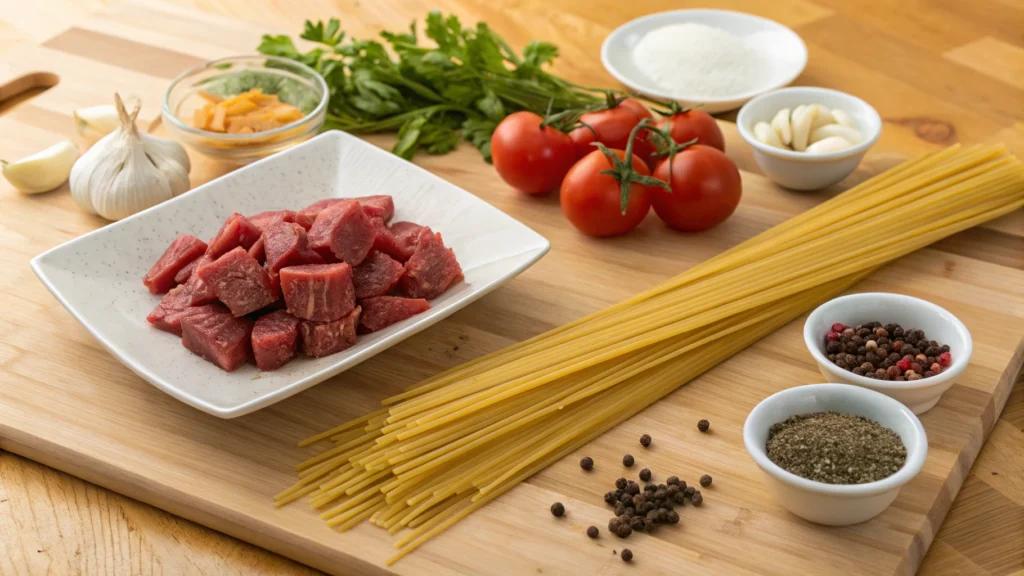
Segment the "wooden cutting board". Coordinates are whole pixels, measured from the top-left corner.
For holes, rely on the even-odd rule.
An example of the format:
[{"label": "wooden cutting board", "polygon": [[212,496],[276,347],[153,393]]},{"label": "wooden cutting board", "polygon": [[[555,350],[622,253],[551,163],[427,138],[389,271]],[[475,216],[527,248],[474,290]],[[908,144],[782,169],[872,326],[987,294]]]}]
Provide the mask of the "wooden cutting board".
[{"label": "wooden cutting board", "polygon": [[[292,482],[291,466],[310,454],[293,447],[297,440],[375,408],[379,399],[438,371],[541,332],[627,297],[807,208],[825,196],[783,192],[758,175],[733,126],[724,125],[730,153],[744,170],[744,201],[735,216],[713,232],[688,236],[667,231],[653,216],[628,237],[611,240],[586,239],[567,226],[554,198],[526,199],[509,190],[469,146],[445,157],[418,157],[417,162],[529,224],[553,241],[552,253],[519,278],[446,321],[342,375],[275,406],[236,420],[219,420],[178,403],[136,377],[101,348],[48,293],[28,269],[31,256],[105,224],[76,210],[66,189],[34,197],[22,197],[5,185],[0,194],[0,237],[3,243],[0,294],[5,312],[0,325],[0,446],[333,573],[388,573],[382,561],[392,553],[389,536],[367,524],[341,535],[329,530],[301,502],[280,510],[269,505],[271,496]],[[802,344],[800,320],[704,375],[478,512],[391,569],[400,574],[677,573],[798,573],[903,574],[915,571],[1000,410],[1024,358],[1024,221],[1020,212],[893,263],[855,289],[903,292],[931,300],[963,318],[976,340],[975,357],[964,376],[923,419],[931,445],[926,467],[883,515],[865,524],[842,529],[818,527],[788,514],[763,489],[759,472],[742,447],[741,430],[746,414],[761,398],[786,387],[821,380]],[[157,118],[159,99],[171,76],[206,59],[252,51],[263,31],[255,26],[148,3],[131,2],[116,6],[38,46],[16,51],[0,62],[0,100],[31,85],[54,87],[16,105],[0,107],[0,157],[14,159],[73,135],[72,109],[107,102],[113,90],[142,96],[146,123]],[[594,542],[582,534],[589,524],[604,527],[610,515],[600,496],[623,471],[619,461],[627,451],[660,476],[675,474],[692,481],[705,472],[716,478],[701,509],[686,508],[679,526],[622,541],[605,534]],[[420,13],[399,11],[361,29],[350,17],[345,25],[365,35],[379,26],[399,27]],[[229,169],[197,158],[192,181],[197,185]],[[893,165],[897,158],[874,154],[862,167],[860,178]],[[568,517],[555,520],[546,509],[555,500],[567,504]],[[584,475],[576,463],[583,454],[595,458],[596,470]],[[636,556],[629,568],[612,553],[628,546]],[[693,425],[700,417],[711,420],[714,433],[702,436]],[[649,451],[636,445],[642,432],[656,439]],[[500,33],[502,19],[488,18]]]}]

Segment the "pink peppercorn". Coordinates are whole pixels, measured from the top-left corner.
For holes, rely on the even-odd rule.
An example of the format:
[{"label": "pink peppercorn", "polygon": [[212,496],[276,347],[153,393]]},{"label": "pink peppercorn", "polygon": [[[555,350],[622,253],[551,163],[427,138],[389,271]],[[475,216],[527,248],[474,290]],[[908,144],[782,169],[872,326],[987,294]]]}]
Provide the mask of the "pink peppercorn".
[{"label": "pink peppercorn", "polygon": [[889,366],[886,372],[889,379],[894,380],[901,375],[901,370],[896,366]]},{"label": "pink peppercorn", "polygon": [[919,354],[915,356],[916,360],[922,363],[926,363],[927,361],[927,356],[923,354]]},{"label": "pink peppercorn", "polygon": [[908,358],[904,357],[895,364],[899,370],[905,372],[911,369],[911,362]]},{"label": "pink peppercorn", "polygon": [[941,372],[942,368],[938,362],[934,363],[930,366],[930,371],[931,371],[937,374]]},{"label": "pink peppercorn", "polygon": [[938,359],[938,363],[942,366],[948,366],[951,362],[951,354],[948,352],[944,352],[939,355]]},{"label": "pink peppercorn", "polygon": [[911,370],[916,373],[919,374],[923,374],[924,370],[924,367],[919,363],[915,362],[911,364]]},{"label": "pink peppercorn", "polygon": [[834,331],[830,332],[826,335],[826,340],[827,342],[831,342],[838,341],[840,336],[839,332]]},{"label": "pink peppercorn", "polygon": [[831,331],[836,333],[840,333],[847,329],[847,327],[842,323],[836,322],[838,323],[834,323],[831,327]]},{"label": "pink peppercorn", "polygon": [[850,336],[854,336],[855,332],[853,328],[846,327],[842,332],[842,333]]}]

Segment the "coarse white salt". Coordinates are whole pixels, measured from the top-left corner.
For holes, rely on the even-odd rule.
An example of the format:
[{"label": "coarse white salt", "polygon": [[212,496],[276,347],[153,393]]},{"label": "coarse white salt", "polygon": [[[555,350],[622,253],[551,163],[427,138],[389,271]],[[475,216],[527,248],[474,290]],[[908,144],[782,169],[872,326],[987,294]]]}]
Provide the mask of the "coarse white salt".
[{"label": "coarse white salt", "polygon": [[689,22],[669,25],[653,30],[640,39],[633,52],[633,58],[639,70],[674,97],[687,99],[722,98],[753,92],[767,85],[771,80],[770,61],[742,38],[722,29],[698,23]]}]

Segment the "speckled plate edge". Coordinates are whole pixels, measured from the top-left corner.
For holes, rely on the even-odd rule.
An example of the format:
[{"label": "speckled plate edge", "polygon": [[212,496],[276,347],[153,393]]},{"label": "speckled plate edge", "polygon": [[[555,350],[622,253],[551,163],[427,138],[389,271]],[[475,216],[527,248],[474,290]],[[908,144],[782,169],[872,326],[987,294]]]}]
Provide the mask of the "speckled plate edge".
[{"label": "speckled plate edge", "polygon": [[[550,242],[523,224],[464,190],[417,166],[346,133],[331,130],[295,147],[227,174],[198,187],[185,194],[123,220],[100,228],[46,251],[31,260],[31,269],[59,302],[115,357],[136,374],[171,396],[202,411],[221,418],[235,418],[266,407],[294,395],[344,371],[455,313],[530,267],[550,250]],[[402,169],[411,170],[436,186],[443,186],[464,196],[463,201],[478,204],[477,208],[495,213],[518,228],[518,246],[511,246],[512,252],[500,258],[478,264],[475,269],[501,268],[480,282],[439,297],[431,310],[373,334],[372,342],[361,336],[361,342],[344,352],[316,360],[325,363],[272,392],[232,405],[216,405],[199,396],[184,391],[125,352],[117,337],[104,333],[85,317],[83,303],[72,297],[57,285],[52,275],[55,271],[52,260],[116,229],[157,215],[192,195],[208,193],[215,185],[274,163],[279,158],[307,148],[340,141],[341,145],[361,148],[363,153],[387,158],[391,162],[403,164]],[[238,385],[244,385],[249,376],[238,377],[240,372],[226,373],[200,360],[228,380],[235,378]],[[361,190],[359,196],[388,193],[384,190]],[[467,279],[472,275],[472,269],[466,269]],[[138,270],[139,279],[146,270]],[[452,246],[459,254],[459,246]]]}]

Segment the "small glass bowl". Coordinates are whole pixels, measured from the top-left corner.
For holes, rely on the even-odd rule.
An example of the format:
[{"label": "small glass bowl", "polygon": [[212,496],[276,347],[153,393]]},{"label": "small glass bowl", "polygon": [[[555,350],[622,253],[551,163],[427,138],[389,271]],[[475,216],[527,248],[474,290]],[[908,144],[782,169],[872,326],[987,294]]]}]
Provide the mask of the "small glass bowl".
[{"label": "small glass bowl", "polygon": [[[162,118],[170,134],[176,139],[207,156],[240,164],[246,164],[278,152],[308,139],[319,132],[325,121],[329,91],[325,81],[315,70],[299,62],[274,56],[253,55],[230,57],[214,60],[187,70],[173,80],[165,93],[162,105]],[[190,123],[195,110],[207,102],[198,93],[202,91],[211,92],[221,96],[230,96],[253,87],[277,86],[279,98],[300,108],[305,114],[301,119],[275,129],[251,134],[230,134],[196,129]],[[264,87],[265,93],[276,93]]]}]

